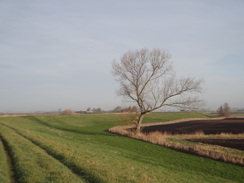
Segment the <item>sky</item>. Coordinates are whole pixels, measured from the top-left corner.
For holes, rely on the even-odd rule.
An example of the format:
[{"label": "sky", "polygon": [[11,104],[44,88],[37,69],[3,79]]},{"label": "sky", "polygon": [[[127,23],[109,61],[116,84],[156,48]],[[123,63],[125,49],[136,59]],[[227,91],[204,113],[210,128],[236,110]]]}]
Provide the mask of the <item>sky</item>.
[{"label": "sky", "polygon": [[175,72],[178,77],[192,77],[204,79],[204,92],[202,96],[206,102],[205,109],[215,110],[226,101],[233,108],[244,108],[244,0],[238,0],[122,0],[44,0],[40,1],[26,0],[0,0],[0,113],[18,112],[55,111],[62,109],[85,110],[89,107],[109,110],[119,106],[128,105],[122,98],[116,95],[119,85],[111,73],[113,59],[119,60],[123,54],[129,50],[134,50],[143,48],[168,50],[172,57]]}]

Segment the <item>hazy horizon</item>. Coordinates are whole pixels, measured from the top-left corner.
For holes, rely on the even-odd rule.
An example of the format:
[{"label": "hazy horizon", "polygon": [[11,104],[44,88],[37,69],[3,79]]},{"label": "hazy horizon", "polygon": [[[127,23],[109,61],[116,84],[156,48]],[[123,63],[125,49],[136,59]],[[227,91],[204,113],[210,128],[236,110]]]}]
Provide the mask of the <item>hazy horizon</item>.
[{"label": "hazy horizon", "polygon": [[11,1],[0,1],[0,102],[0,113],[11,112],[57,111],[59,109],[85,110],[89,107],[109,110],[119,106],[131,105],[116,95],[116,90],[120,87],[111,74],[111,66],[113,59],[119,60],[122,55],[129,50],[140,49],[146,47],[150,49],[157,48],[168,50],[172,57],[174,68],[178,77],[193,77],[205,79],[203,98],[206,102],[206,109],[216,110],[223,103],[228,102],[231,108],[244,108],[244,34],[244,1],[217,0],[213,1],[205,0],[185,0],[181,1],[171,0],[154,0],[150,1],[142,0],[123,1],[109,0],[96,1],[92,0],[51,0],[36,1],[26,0],[21,1],[13,0]]}]

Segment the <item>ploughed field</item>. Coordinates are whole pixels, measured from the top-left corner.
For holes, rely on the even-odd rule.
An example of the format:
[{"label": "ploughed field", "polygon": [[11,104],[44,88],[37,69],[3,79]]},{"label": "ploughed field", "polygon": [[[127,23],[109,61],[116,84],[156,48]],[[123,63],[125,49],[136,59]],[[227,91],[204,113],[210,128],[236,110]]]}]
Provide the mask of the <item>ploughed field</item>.
[{"label": "ploughed field", "polygon": [[244,139],[187,139],[188,141],[195,142],[199,142],[207,144],[217,145],[227,147],[236,149],[244,151]]},{"label": "ploughed field", "polygon": [[[207,135],[216,134],[224,134],[222,133],[231,134],[240,134],[244,133],[244,118],[225,118],[227,119],[215,120],[201,120],[189,121],[177,123],[159,125],[149,126],[143,128],[143,132],[146,133],[157,131],[174,135],[179,134],[194,134],[200,132],[202,132]],[[244,139],[201,139],[197,138],[199,139],[187,139],[188,141],[205,143],[208,144],[218,145],[226,147],[235,148],[235,149],[244,150]]]}]

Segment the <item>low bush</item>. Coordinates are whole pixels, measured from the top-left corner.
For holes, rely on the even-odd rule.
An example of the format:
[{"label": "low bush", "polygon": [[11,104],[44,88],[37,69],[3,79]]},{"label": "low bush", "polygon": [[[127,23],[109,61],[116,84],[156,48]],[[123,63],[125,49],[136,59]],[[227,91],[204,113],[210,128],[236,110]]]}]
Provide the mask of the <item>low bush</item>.
[{"label": "low bush", "polygon": [[67,115],[71,115],[76,113],[71,109],[67,109],[63,111],[62,114]]}]

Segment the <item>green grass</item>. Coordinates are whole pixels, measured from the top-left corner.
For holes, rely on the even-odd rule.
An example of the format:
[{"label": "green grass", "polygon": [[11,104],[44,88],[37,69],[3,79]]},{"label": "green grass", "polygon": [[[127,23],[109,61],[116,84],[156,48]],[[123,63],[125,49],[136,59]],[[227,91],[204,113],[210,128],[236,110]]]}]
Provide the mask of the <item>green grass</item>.
[{"label": "green grass", "polygon": [[143,121],[143,123],[161,122],[163,122],[175,120],[179,119],[196,118],[213,118],[218,116],[201,113],[189,112],[174,112],[176,113],[170,112],[166,112],[168,113],[153,113],[146,115]]},{"label": "green grass", "polygon": [[[88,115],[40,115],[0,118],[0,134],[9,146],[9,151],[14,163],[13,164],[15,175],[15,179],[24,180],[23,182],[81,182],[85,180],[87,182],[109,182],[113,183],[120,182],[225,182],[240,182],[244,179],[243,171],[243,167],[233,165],[187,154],[179,152],[149,143],[108,133],[107,129],[120,124],[126,119],[125,115],[119,114],[90,114]],[[145,116],[145,122],[158,122],[192,117],[196,118],[207,117],[206,115],[194,113],[156,113]],[[4,165],[0,165],[1,169],[8,164],[4,162]]]},{"label": "green grass", "polygon": [[6,153],[4,145],[1,136],[0,139],[0,176],[1,174],[0,178],[0,182],[11,182],[11,173],[9,165],[9,161],[8,156]]},{"label": "green grass", "polygon": [[0,131],[3,139],[6,143],[9,151],[9,153],[12,158],[13,165],[13,169],[15,173],[15,178],[16,182],[33,182],[31,181],[38,182],[67,182],[71,181],[72,182],[85,182],[80,178],[71,172],[70,170],[55,159],[51,157],[42,149],[35,145],[27,139],[18,134],[13,130],[4,126],[1,126]]}]

